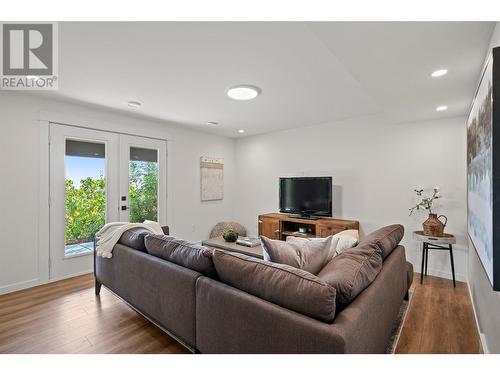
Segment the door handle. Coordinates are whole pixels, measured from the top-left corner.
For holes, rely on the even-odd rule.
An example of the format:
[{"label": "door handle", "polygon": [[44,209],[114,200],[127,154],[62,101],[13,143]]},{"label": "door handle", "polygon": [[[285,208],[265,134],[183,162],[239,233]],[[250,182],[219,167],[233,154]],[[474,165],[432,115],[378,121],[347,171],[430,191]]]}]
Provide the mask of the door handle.
[{"label": "door handle", "polygon": [[127,206],[123,205],[121,207],[121,211],[125,211],[129,208]]}]

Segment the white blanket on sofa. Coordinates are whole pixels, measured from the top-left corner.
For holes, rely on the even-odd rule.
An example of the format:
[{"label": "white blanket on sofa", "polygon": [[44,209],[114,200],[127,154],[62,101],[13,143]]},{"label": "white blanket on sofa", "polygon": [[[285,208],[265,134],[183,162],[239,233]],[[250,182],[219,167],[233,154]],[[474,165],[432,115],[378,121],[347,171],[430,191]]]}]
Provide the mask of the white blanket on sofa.
[{"label": "white blanket on sofa", "polygon": [[155,234],[163,234],[163,231],[161,227],[157,222],[147,220],[142,223],[111,222],[104,225],[96,234],[97,244],[96,242],[97,250],[97,256],[100,256],[104,258],[112,258],[112,249],[119,240],[123,233],[128,230],[134,228],[143,228],[151,230]]}]

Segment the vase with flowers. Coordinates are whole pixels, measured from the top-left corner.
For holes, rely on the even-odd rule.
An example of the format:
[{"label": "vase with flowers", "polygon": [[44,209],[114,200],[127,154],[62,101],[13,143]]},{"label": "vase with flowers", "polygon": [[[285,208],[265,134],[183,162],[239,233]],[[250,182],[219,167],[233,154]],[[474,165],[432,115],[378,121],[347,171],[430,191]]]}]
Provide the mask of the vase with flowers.
[{"label": "vase with flowers", "polygon": [[[427,219],[423,224],[423,234],[427,236],[431,236],[442,237],[447,221],[447,217],[444,215],[438,215],[432,212],[432,207],[435,200],[441,198],[440,190],[441,189],[437,186],[432,189],[432,193],[430,195],[424,193],[424,189],[413,189],[420,201],[416,205],[410,208],[410,216],[415,210],[419,211],[420,209],[427,210],[429,215]],[[440,220],[440,218],[444,218],[444,222]]]}]

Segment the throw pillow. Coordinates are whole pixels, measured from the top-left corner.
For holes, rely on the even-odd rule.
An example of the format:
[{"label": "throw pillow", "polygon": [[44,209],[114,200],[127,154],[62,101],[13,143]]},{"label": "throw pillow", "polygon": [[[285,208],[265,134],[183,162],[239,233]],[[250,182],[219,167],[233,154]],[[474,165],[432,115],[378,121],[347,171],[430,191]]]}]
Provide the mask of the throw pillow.
[{"label": "throw pillow", "polygon": [[[339,254],[343,251],[354,247],[358,244],[359,240],[359,234],[358,230],[345,230],[333,235],[333,239],[339,238],[334,250],[335,252],[334,256]],[[290,236],[286,237],[286,241],[312,241],[321,240],[321,238],[305,238]],[[332,245],[335,245],[335,242],[332,242]]]},{"label": "throw pillow", "polygon": [[357,230],[344,230],[334,235],[333,238],[339,238],[339,240],[336,249],[337,254],[339,254],[345,250],[348,249],[355,247],[358,243],[359,241],[359,231]]},{"label": "throw pillow", "polygon": [[332,322],[335,316],[335,288],[322,281],[317,277],[305,271],[287,265],[268,262],[257,258],[215,249],[213,258],[215,267],[221,281],[231,286],[280,306],[326,322]]},{"label": "throw pillow", "polygon": [[[319,242],[317,241],[324,242],[326,238],[305,238],[293,236],[289,236],[286,238],[286,242],[293,242],[305,245],[308,241],[310,241]],[[330,249],[330,253],[328,254],[328,258],[331,260],[333,257],[337,255],[337,251],[338,243],[340,241],[331,241]]]},{"label": "throw pillow", "polygon": [[264,260],[284,264],[307,271],[313,274],[318,274],[325,265],[333,258],[338,240],[330,236],[326,238],[321,238],[310,241],[292,240],[287,242],[278,240],[273,240],[261,235],[261,240],[264,256]]}]

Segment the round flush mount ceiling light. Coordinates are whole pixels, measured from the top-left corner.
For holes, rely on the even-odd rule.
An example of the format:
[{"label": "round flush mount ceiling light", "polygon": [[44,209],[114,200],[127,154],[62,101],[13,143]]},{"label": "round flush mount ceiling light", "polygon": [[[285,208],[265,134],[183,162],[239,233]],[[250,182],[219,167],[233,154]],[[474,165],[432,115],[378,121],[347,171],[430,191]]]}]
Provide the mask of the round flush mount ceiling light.
[{"label": "round flush mount ceiling light", "polygon": [[241,129],[237,131],[239,132],[238,133],[242,134],[245,133],[245,130]]},{"label": "round flush mount ceiling light", "polygon": [[226,94],[231,98],[235,100],[251,100],[257,97],[262,91],[259,87],[251,85],[237,85],[227,89]]},{"label": "round flush mount ceiling light", "polygon": [[436,108],[436,112],[437,111],[439,112],[447,110],[449,108],[445,105],[441,106],[439,106]]},{"label": "round flush mount ceiling light", "polygon": [[219,123],[215,121],[209,121],[205,124],[208,126],[210,126],[214,127],[219,125]]},{"label": "round flush mount ceiling light", "polygon": [[129,107],[134,108],[138,108],[142,106],[142,103],[137,101],[130,101],[127,103]]},{"label": "round flush mount ceiling light", "polygon": [[430,75],[433,77],[440,77],[446,75],[448,71],[447,69],[440,69],[435,71]]}]

